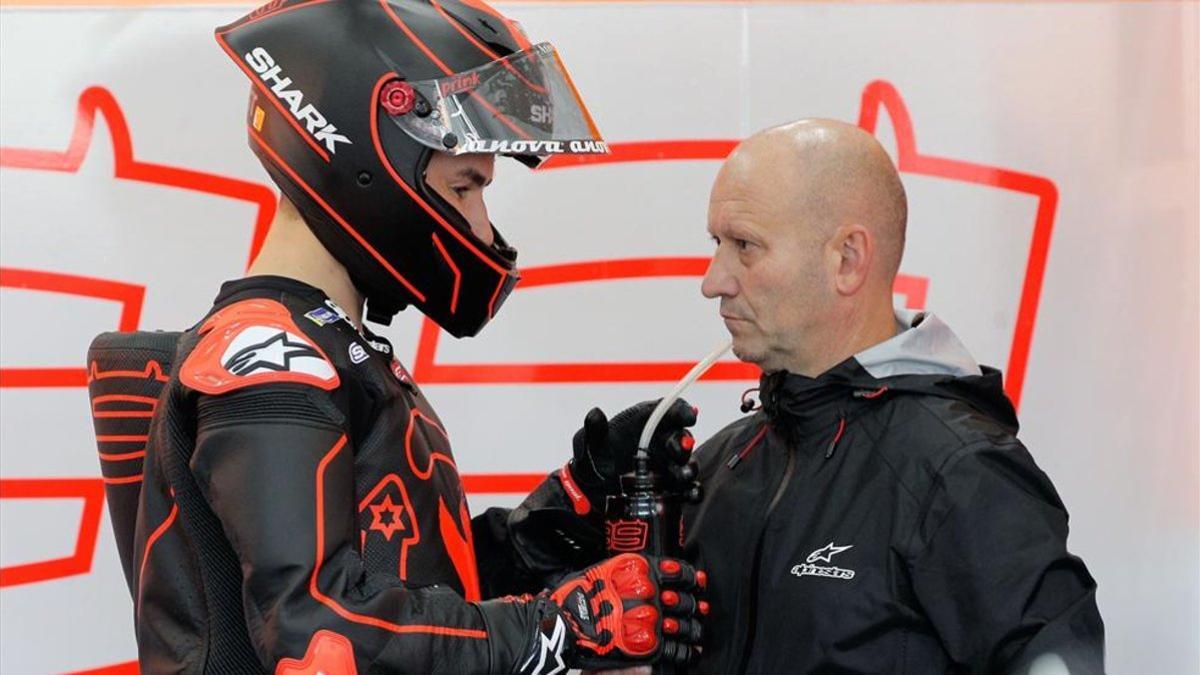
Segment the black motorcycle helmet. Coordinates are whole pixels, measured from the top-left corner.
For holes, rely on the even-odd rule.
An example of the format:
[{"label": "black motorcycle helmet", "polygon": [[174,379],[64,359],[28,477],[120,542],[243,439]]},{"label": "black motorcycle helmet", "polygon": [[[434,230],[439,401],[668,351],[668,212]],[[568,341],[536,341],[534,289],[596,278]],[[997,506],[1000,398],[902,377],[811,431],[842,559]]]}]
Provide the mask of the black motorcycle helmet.
[{"label": "black motorcycle helmet", "polygon": [[518,25],[479,0],[275,0],[215,32],[217,41],[253,82],[248,115],[250,145],[270,175],[326,248],[344,265],[367,300],[368,319],[385,324],[409,303],[457,337],[474,335],[492,318],[518,281],[515,250],[497,232],[492,246],[475,237],[464,217],[426,185],[423,174],[433,152],[482,152],[512,156],[530,166],[555,153],[600,153],[608,151],[554,48],[546,43],[532,46]]}]

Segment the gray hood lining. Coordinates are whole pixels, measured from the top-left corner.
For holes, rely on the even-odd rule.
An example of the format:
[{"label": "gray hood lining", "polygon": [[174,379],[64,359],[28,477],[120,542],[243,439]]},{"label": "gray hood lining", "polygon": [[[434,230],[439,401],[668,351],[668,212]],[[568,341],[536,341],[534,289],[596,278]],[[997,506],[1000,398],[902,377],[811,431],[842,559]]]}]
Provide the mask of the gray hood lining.
[{"label": "gray hood lining", "polygon": [[982,369],[959,339],[947,325],[931,313],[908,310],[896,310],[897,323],[903,330],[893,337],[855,355],[855,359],[873,377],[877,379],[903,375],[949,375],[957,377],[976,376],[982,375]]}]

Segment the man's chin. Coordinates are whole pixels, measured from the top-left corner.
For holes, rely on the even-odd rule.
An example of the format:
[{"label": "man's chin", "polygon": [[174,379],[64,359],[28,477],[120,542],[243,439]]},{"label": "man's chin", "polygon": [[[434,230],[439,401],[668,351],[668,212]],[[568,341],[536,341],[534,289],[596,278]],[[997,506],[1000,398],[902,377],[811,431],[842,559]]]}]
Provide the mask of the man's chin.
[{"label": "man's chin", "polygon": [[732,346],[732,351],[736,358],[744,362],[756,365],[760,365],[763,357],[762,353],[756,350],[750,345],[745,344],[745,340],[740,340],[734,335]]}]

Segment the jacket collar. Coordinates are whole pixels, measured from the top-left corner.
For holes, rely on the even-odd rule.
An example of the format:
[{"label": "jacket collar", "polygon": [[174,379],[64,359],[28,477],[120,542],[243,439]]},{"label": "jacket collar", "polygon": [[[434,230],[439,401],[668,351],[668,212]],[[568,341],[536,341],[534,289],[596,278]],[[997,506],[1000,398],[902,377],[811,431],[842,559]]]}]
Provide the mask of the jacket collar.
[{"label": "jacket collar", "polygon": [[760,392],[763,409],[768,418],[787,427],[799,427],[822,426],[833,423],[843,414],[842,407],[852,389],[852,370],[862,370],[851,359],[816,377],[809,377],[784,371],[764,374],[760,381]]},{"label": "jacket collar", "polygon": [[978,378],[984,372],[957,337],[946,324],[930,313],[897,310],[896,316],[899,332],[893,337],[856,354],[816,377],[809,377],[785,371],[764,374],[760,381],[760,394],[764,411],[771,420],[789,426],[809,427],[835,423],[855,405],[873,399],[872,393],[887,387],[906,389],[915,386],[921,388],[959,378]]}]

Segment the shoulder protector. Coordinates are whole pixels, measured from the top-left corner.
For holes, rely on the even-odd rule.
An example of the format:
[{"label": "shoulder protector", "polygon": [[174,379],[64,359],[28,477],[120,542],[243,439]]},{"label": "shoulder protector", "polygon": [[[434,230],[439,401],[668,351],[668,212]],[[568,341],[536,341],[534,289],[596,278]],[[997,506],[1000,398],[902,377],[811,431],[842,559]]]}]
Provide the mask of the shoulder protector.
[{"label": "shoulder protector", "polygon": [[232,304],[213,314],[200,328],[200,341],[184,362],[180,370],[181,383],[204,394],[221,394],[254,385],[275,382],[308,384],[326,390],[336,389],[341,384],[336,368],[319,346],[299,329],[287,308],[277,301],[266,299],[249,299]]}]

